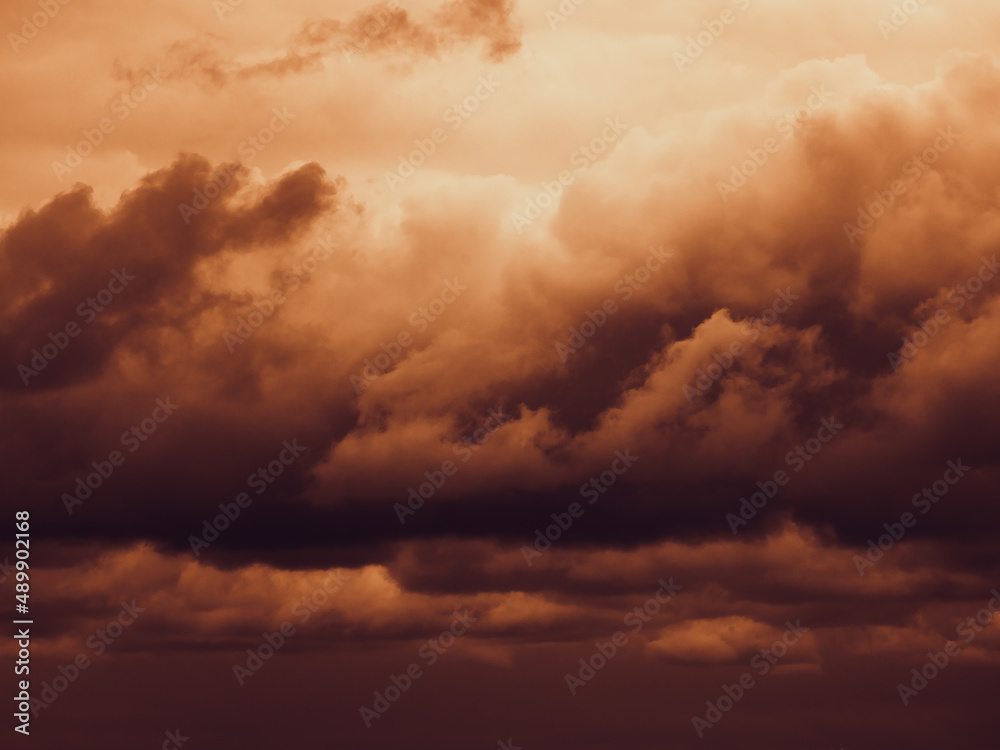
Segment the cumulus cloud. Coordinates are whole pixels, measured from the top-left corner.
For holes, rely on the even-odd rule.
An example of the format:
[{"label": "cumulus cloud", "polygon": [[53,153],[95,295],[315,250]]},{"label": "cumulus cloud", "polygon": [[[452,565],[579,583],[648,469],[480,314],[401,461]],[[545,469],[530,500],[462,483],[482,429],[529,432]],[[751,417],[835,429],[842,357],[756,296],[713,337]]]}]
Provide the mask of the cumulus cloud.
[{"label": "cumulus cloud", "polygon": [[[999,576],[994,547],[997,423],[998,244],[992,107],[1000,88],[1000,63],[973,22],[924,6],[884,39],[874,10],[754,3],[680,71],[673,60],[721,16],[692,3],[618,11],[582,4],[550,28],[544,5],[458,0],[444,4],[351,6],[331,19],[320,5],[238,7],[213,28],[155,4],[140,42],[95,52],[92,89],[18,60],[24,84],[0,74],[1,90],[22,95],[29,84],[64,98],[72,127],[58,129],[40,109],[17,108],[0,160],[23,177],[24,198],[0,191],[0,414],[11,428],[0,439],[4,494],[31,513],[39,550],[39,657],[51,675],[131,598],[149,610],[106,657],[124,675],[142,661],[202,676],[213,689],[232,681],[231,668],[339,568],[349,576],[253,683],[263,697],[283,688],[312,711],[320,699],[301,685],[328,691],[347,744],[372,742],[356,712],[464,608],[478,621],[379,731],[424,731],[444,687],[480,728],[514,694],[525,695],[524,746],[572,747],[595,738],[596,723],[552,735],[552,717],[585,704],[640,746],[691,733],[690,718],[800,618],[811,633],[753,695],[759,710],[734,710],[705,743],[772,739],[779,718],[821,699],[830,722],[863,709],[866,736],[838,742],[870,748],[887,737],[922,748],[935,713],[963,701],[969,747],[986,735],[981,688],[997,660],[997,636],[985,626],[920,700],[934,709],[899,731],[897,684],[986,607]],[[67,190],[45,172],[53,156],[100,125],[109,97],[132,85],[157,49],[172,73],[94,148]],[[619,630],[629,639],[579,696],[566,696],[563,678]],[[629,621],[667,578],[684,588],[654,615]],[[84,36],[68,5],[49,27],[52,43]],[[258,128],[273,115],[295,122],[271,143]],[[790,728],[777,747],[814,745],[818,735]],[[471,730],[460,722],[440,734],[441,744],[469,743]],[[42,33],[22,53],[56,65]],[[213,738],[219,734],[171,697],[169,707]],[[791,23],[798,41],[824,31],[821,51],[787,42]],[[110,694],[121,686],[96,670],[86,676]],[[57,705],[93,710],[85,690]],[[229,717],[241,712],[230,694],[213,703]],[[499,82],[487,99],[473,93],[485,75]],[[178,407],[165,421],[154,417],[164,399]],[[663,716],[644,711],[654,697],[670,707]],[[170,696],[193,678],[170,673]]]}]

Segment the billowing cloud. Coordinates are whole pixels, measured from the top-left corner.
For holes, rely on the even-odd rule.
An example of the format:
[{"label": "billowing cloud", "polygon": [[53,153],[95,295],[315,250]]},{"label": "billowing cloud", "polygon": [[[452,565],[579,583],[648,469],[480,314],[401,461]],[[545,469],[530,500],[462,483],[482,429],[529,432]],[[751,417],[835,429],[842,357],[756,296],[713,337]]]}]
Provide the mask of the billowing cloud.
[{"label": "billowing cloud", "polygon": [[[296,719],[281,741],[389,748],[416,734],[443,746],[492,745],[499,737],[525,747],[731,746],[735,738],[776,747],[991,746],[987,680],[1000,658],[992,620],[1000,605],[994,538],[1000,313],[994,107],[1000,87],[991,9],[963,0],[960,11],[742,2],[629,7],[474,0],[344,6],[223,4],[225,9],[136,8],[140,37],[113,34],[128,18],[65,7],[14,53],[16,75],[0,74],[0,91],[19,100],[0,159],[19,180],[0,191],[0,417],[0,468],[11,507],[30,510],[38,691],[81,653],[94,663],[36,717],[43,747],[67,746],[70,726],[122,704],[130,718],[94,736],[103,748],[150,744],[170,724],[212,745],[279,741],[248,709],[272,704]],[[97,33],[86,75],[66,63]],[[32,89],[64,103],[59,123]],[[936,721],[946,713],[964,728],[949,736]],[[393,684],[406,696],[379,710]]]}]

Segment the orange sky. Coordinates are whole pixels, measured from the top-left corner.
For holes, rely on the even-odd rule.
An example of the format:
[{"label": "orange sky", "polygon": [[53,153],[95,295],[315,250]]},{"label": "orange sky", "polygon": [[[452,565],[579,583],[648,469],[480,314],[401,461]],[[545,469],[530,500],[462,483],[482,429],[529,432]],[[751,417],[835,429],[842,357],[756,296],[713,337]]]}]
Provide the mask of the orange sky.
[{"label": "orange sky", "polygon": [[[775,748],[994,747],[989,685],[1000,660],[1000,633],[983,622],[1000,580],[994,541],[1000,310],[996,168],[1000,11],[988,2],[585,1],[318,2],[14,2],[2,6],[0,152],[0,402],[4,498],[33,515],[34,690],[84,652],[94,664],[33,719],[33,747],[150,747],[179,726],[189,747],[396,747],[416,736],[429,747],[617,748],[766,746]],[[87,640],[134,599],[145,611],[100,653]],[[257,672],[233,670],[284,624],[295,630]],[[962,649],[919,691],[912,675],[952,640]],[[756,658],[801,622],[808,630],[762,673]],[[748,672],[755,683],[715,722],[710,707]],[[422,672],[384,712],[377,702],[412,663]],[[616,652],[587,680],[580,665],[611,642]],[[672,580],[683,587],[665,603],[654,594]]]}]

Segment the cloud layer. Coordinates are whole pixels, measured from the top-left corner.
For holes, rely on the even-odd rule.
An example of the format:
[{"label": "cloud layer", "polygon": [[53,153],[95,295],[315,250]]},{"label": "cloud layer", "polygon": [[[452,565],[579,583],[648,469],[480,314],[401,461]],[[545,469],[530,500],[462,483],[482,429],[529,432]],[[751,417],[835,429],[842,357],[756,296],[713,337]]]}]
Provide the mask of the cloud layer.
[{"label": "cloud layer", "polygon": [[[124,700],[133,719],[93,734],[102,748],[149,742],[183,717],[195,744],[270,737],[245,708],[294,711],[293,741],[389,748],[414,731],[454,748],[509,738],[526,747],[729,747],[735,737],[779,747],[990,746],[986,680],[998,659],[998,636],[980,620],[1000,582],[994,542],[1000,314],[994,108],[1000,85],[989,7],[960,2],[968,15],[927,5],[901,18],[865,3],[795,8],[785,2],[635,4],[627,8],[460,0],[442,4],[238,6],[134,9],[146,22],[140,39],[101,47],[85,40],[103,12],[111,35],[125,20],[103,9],[88,17],[68,5],[13,55],[17,74],[0,74],[4,96],[19,100],[0,158],[20,184],[0,193],[0,399],[3,494],[30,513],[38,551],[38,685],[83,652],[96,664],[37,718],[42,747],[58,747],[82,718]],[[898,687],[950,640],[963,644],[951,666],[905,701]],[[288,621],[296,634],[244,684],[231,669]],[[374,695],[415,661],[427,670],[397,706],[379,712]],[[133,599],[146,610],[98,655],[87,640]],[[435,665],[420,652],[464,611],[476,620]],[[707,706],[749,670],[756,685],[716,722]],[[809,631],[762,673],[759,658],[800,621]],[[590,680],[579,665],[620,630],[626,639]],[[65,128],[27,90],[73,91],[66,99]],[[96,46],[86,72],[71,69],[62,55]],[[666,604],[654,596],[666,580],[683,586]],[[931,724],[943,715],[963,720],[949,735]],[[149,707],[154,683],[168,695],[162,710]],[[211,720],[193,710],[211,689]],[[820,50],[798,43],[820,33]]]}]

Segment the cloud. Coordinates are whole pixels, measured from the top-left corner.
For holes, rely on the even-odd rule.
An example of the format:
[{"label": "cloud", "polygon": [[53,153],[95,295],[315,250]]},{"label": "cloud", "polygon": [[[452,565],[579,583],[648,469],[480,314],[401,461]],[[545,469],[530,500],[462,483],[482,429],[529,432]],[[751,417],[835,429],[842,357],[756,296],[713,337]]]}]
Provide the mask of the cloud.
[{"label": "cloud", "polygon": [[[211,697],[220,721],[270,739],[245,708],[265,699],[332,718],[330,735],[353,746],[401,741],[433,720],[439,745],[469,744],[485,727],[509,724],[510,694],[523,696],[524,747],[662,743],[796,620],[811,634],[753,696],[757,708],[727,717],[705,744],[760,737],[787,747],[817,744],[810,728],[855,716],[860,746],[928,742],[942,706],[961,703],[966,745],[986,736],[982,688],[997,660],[998,637],[987,628],[919,700],[931,707],[899,729],[896,685],[983,607],[998,579],[995,546],[998,289],[994,108],[1000,81],[985,16],[924,8],[886,40],[874,9],[755,3],[680,72],[671,56],[713,23],[697,3],[615,9],[586,4],[552,30],[543,4],[499,2],[353,6],[335,19],[307,0],[286,6],[246,5],[210,27],[188,10],[155,3],[126,18],[63,11],[19,56],[3,90],[22,97],[30,88],[66,104],[58,122],[35,104],[11,110],[12,137],[0,157],[26,195],[7,199],[0,242],[0,412],[3,494],[30,511],[37,559],[39,669],[46,680],[132,597],[148,610],[95,671],[55,705],[67,724],[120,704],[154,726],[181,716],[213,740],[219,733],[180,701]],[[480,618],[458,648],[368,736],[356,712],[464,607]],[[148,103],[129,111],[62,192],[47,167],[136,84],[153,50],[172,71]],[[333,568],[352,577],[303,623],[299,634],[238,699],[230,668],[319,587]],[[561,696],[564,676],[621,629],[630,641],[578,696]],[[685,588],[634,634],[626,619],[669,577]],[[117,703],[119,675],[149,674],[153,665],[168,703],[141,691]],[[277,112],[294,113],[294,127],[266,150],[243,148]],[[485,64],[501,85],[455,122]],[[918,521],[876,561],[867,553],[908,512]],[[384,176],[407,158],[415,172],[392,186]],[[58,62],[85,46],[86,75]],[[151,741],[124,721],[129,747]],[[165,398],[178,407],[165,422],[153,417]]]},{"label": "cloud", "polygon": [[513,0],[453,0],[444,4],[427,20],[416,20],[395,1],[370,6],[346,22],[337,19],[321,18],[305,22],[297,33],[291,37],[284,52],[262,62],[248,63],[226,59],[220,49],[222,40],[214,33],[173,43],[168,51],[171,65],[180,76],[199,79],[213,88],[219,88],[234,79],[292,76],[321,70],[332,57],[339,56],[339,62],[350,62],[353,56],[399,56],[417,61],[424,58],[438,58],[458,48],[484,41],[484,58],[496,64],[521,48],[521,25],[514,15]]}]

